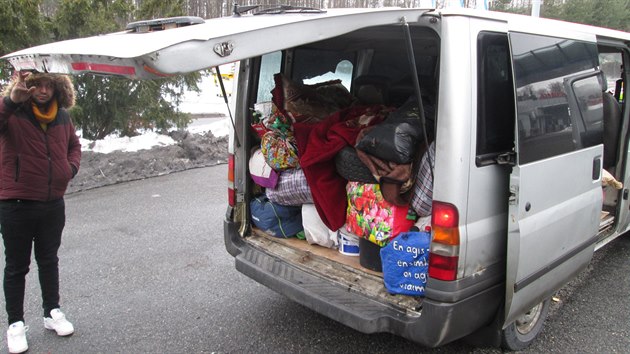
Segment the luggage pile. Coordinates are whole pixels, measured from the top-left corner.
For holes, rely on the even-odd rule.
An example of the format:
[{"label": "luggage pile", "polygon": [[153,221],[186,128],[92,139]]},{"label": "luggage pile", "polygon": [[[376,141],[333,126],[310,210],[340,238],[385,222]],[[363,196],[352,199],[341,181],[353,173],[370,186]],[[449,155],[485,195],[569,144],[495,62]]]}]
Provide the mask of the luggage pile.
[{"label": "luggage pile", "polygon": [[275,237],[300,237],[310,244],[339,249],[342,254],[360,256],[360,265],[375,271],[382,271],[380,251],[399,235],[410,231],[419,216],[427,216],[431,212],[424,209],[418,214],[411,203],[417,180],[415,171],[426,148],[423,129],[418,116],[418,105],[412,98],[397,109],[381,104],[364,104],[350,94],[339,80],[312,85],[299,84],[280,74],[276,74],[272,102],[257,103],[252,128],[260,139],[260,146],[255,149],[249,162],[251,177],[261,191],[251,202],[252,222],[258,228]]}]

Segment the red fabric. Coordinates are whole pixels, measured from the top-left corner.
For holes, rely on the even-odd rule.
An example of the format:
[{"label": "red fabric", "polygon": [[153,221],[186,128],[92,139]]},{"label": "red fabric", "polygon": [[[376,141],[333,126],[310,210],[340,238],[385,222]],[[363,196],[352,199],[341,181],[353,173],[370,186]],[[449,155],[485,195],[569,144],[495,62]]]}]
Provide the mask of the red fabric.
[{"label": "red fabric", "polygon": [[278,110],[283,114],[288,117],[286,110],[284,108],[284,104],[285,104],[283,88],[282,83],[282,76],[279,74],[274,74],[274,83],[275,83],[274,87],[271,91],[272,97],[272,101],[275,105]]},{"label": "red fabric", "polygon": [[334,161],[335,154],[347,145],[354,146],[359,132],[365,127],[381,122],[388,110],[382,106],[357,106],[333,114],[324,120],[315,124],[299,123],[293,123],[294,135],[296,139],[300,161],[300,165],[310,186],[314,204],[322,220],[330,230],[338,230],[345,224],[347,201],[345,188],[347,181],[337,173]]}]

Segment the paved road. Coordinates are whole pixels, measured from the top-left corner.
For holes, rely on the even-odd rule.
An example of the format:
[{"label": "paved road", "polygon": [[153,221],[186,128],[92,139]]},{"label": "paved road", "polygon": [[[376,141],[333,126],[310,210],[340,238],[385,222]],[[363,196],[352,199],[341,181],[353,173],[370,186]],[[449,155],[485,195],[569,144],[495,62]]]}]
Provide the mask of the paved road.
[{"label": "paved road", "polygon": [[[234,270],[233,259],[225,252],[222,237],[222,223],[226,200],[225,165],[200,169],[73,194],[66,198],[68,219],[61,252],[62,306],[78,330],[71,338],[59,338],[42,327],[38,284],[35,270],[29,274],[26,307],[29,343],[32,353],[186,353],[408,353],[426,351],[446,353],[501,353],[495,349],[475,349],[458,342],[435,350],[429,350],[388,334],[364,335],[341,325],[298,305],[252,281]],[[554,312],[543,335],[529,352],[629,352],[630,238],[626,238],[601,253],[579,282],[560,293],[562,308]],[[6,342],[2,342],[1,352],[6,352]]]}]

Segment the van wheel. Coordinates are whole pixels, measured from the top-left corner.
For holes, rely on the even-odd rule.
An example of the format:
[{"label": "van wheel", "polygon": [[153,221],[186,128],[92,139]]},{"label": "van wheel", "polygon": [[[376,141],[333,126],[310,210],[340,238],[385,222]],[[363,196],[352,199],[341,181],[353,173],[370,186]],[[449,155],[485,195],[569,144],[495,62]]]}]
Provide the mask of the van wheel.
[{"label": "van wheel", "polygon": [[502,348],[509,350],[521,350],[529,346],[541,331],[548,313],[550,304],[550,300],[548,299],[533,307],[529,311],[517,318],[514,322],[509,325],[501,332],[502,340]]}]

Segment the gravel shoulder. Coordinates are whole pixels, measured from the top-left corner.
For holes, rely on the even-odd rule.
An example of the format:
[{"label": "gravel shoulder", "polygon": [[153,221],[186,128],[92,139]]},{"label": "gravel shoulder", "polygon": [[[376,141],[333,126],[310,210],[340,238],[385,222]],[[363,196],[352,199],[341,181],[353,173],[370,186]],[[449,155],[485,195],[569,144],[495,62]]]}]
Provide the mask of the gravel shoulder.
[{"label": "gravel shoulder", "polygon": [[194,168],[213,166],[227,162],[227,153],[228,137],[215,137],[210,131],[203,134],[193,134],[186,131],[175,131],[168,134],[175,140],[177,144],[166,146],[157,146],[151,149],[132,152],[125,152],[117,151],[105,154],[86,151],[82,151],[81,165],[78,173],[70,183],[67,190],[68,194],[81,191],[124,182],[159,176]]}]

